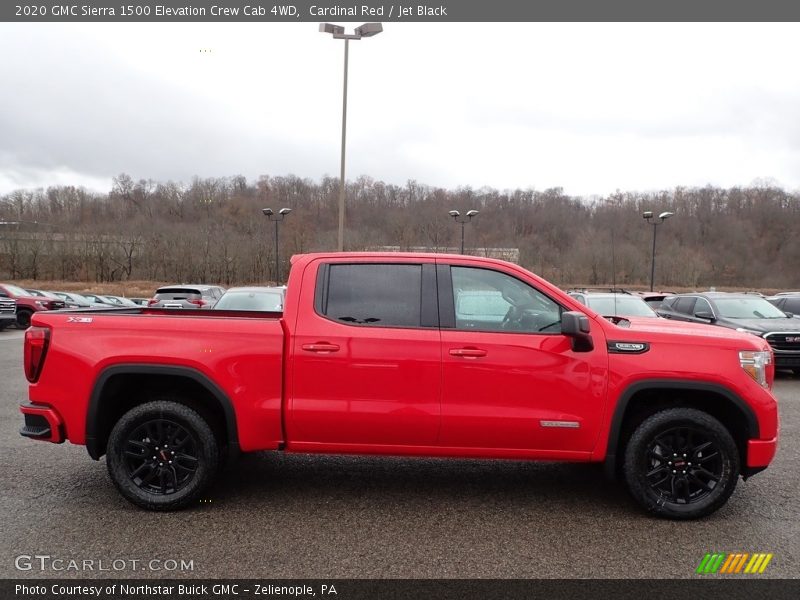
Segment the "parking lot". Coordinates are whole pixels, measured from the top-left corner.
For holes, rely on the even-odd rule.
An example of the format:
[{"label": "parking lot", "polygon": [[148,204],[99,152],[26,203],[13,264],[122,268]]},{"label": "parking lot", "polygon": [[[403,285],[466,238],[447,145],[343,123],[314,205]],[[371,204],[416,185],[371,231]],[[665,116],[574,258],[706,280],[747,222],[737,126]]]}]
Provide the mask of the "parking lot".
[{"label": "parking lot", "polygon": [[[800,488],[800,381],[782,373],[776,383],[782,422],[782,438],[777,458],[769,469],[739,486],[726,507],[703,521],[681,523],[652,519],[641,513],[620,485],[606,482],[599,466],[520,462],[289,456],[264,454],[245,456],[228,470],[211,494],[193,510],[158,515],[138,510],[118,496],[106,474],[104,462],[92,462],[83,447],[37,443],[20,438],[17,404],[26,398],[26,383],[22,370],[22,331],[0,331],[0,528],[3,538],[0,554],[0,577],[148,577],[168,575],[187,577],[343,577],[449,578],[620,577],[689,578],[706,552],[769,552],[775,555],[763,577],[800,577],[800,526],[798,496]],[[45,555],[63,560],[125,561],[125,569],[109,572],[87,571],[17,570],[20,555]],[[165,573],[169,561],[191,561],[191,570]]]}]

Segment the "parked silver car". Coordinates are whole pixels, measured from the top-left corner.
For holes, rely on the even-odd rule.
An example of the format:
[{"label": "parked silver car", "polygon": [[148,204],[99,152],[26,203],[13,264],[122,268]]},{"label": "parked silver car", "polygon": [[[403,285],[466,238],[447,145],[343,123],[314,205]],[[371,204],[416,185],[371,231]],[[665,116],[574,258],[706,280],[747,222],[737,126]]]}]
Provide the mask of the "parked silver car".
[{"label": "parked silver car", "polygon": [[89,308],[91,307],[96,303],[83,295],[72,292],[53,291],[53,294],[64,300],[68,308]]},{"label": "parked silver car", "polygon": [[153,308],[211,309],[225,293],[225,289],[218,286],[182,284],[161,287],[156,292],[153,298],[149,301],[148,305]]}]

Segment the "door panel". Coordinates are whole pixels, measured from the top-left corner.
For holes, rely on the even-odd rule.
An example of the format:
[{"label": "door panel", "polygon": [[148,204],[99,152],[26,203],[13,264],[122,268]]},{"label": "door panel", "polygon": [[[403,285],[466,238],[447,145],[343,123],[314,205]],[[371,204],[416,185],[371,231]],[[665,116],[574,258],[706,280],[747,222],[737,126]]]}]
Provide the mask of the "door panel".
[{"label": "door panel", "polygon": [[[508,274],[483,275],[480,269],[452,266],[453,306],[468,306],[469,316],[456,308],[455,327],[442,330],[443,366],[442,429],[439,443],[444,446],[522,449],[552,451],[587,451],[593,449],[601,424],[606,389],[608,361],[605,341],[599,328],[595,328],[594,350],[587,352],[573,352],[569,338],[551,331],[560,329],[560,307],[531,286]],[[483,318],[485,331],[474,330],[480,314],[497,315],[498,295],[512,305],[499,322]],[[480,297],[486,298],[485,311],[478,306]],[[470,299],[466,305],[460,296]]]},{"label": "door panel", "polygon": [[[315,264],[309,267],[303,286],[313,290],[316,283],[331,291],[330,298],[317,294],[320,311],[309,311],[298,318],[292,346],[292,394],[288,423],[289,439],[295,442],[334,444],[430,445],[436,444],[440,422],[441,380],[441,337],[437,326],[422,326],[430,317],[431,310],[418,306],[415,312],[407,306],[412,296],[408,287],[417,286],[416,299],[425,295],[435,303],[435,276],[432,260],[426,268],[418,264],[419,278],[408,268],[393,273],[393,264],[377,265],[380,270],[334,269],[317,277]],[[399,327],[380,326],[393,319],[403,322]]]}]

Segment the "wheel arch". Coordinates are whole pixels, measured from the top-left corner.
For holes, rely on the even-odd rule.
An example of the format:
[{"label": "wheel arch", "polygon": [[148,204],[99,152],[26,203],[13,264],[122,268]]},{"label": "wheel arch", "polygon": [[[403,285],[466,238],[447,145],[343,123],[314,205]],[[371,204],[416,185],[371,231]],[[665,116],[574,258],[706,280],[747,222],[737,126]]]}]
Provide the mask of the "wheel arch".
[{"label": "wheel arch", "polygon": [[759,438],[759,425],[755,413],[741,397],[726,387],[717,383],[662,379],[635,382],[623,391],[616,405],[611,421],[604,464],[606,475],[614,480],[620,471],[625,444],[638,424],[651,415],[666,408],[679,407],[697,408],[716,418],[730,431],[737,445],[742,465],[746,465],[747,439]]},{"label": "wheel arch", "polygon": [[181,396],[192,395],[197,401],[183,403],[203,415],[228,448],[229,454],[236,454],[238,450],[238,432],[235,411],[230,400],[220,387],[202,372],[190,367],[137,364],[122,364],[105,368],[96,380],[91,393],[86,418],[86,447],[91,458],[98,460],[105,452],[110,431],[118,419],[128,410],[151,399],[154,394],[174,394]]}]

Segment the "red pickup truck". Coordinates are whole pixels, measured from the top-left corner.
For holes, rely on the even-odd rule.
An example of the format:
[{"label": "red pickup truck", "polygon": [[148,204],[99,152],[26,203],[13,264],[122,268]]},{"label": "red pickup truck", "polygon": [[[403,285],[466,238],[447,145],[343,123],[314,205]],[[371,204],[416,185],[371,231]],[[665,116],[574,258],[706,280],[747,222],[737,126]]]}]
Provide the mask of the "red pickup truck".
[{"label": "red pickup truck", "polygon": [[718,327],[634,318],[605,319],[544,280],[514,264],[475,257],[428,254],[329,253],[294,256],[283,313],[265,313],[140,308],[36,314],[25,338],[24,367],[30,385],[21,434],[36,440],[85,444],[94,460],[105,455],[110,478],[124,497],[145,509],[170,510],[196,503],[226,457],[239,452],[266,451],[603,462],[609,475],[623,477],[633,497],[648,511],[667,518],[688,519],[708,515],[726,503],[741,476],[746,478],[766,468],[776,452],[779,413],[771,390],[775,371],[769,345],[759,337]]}]

